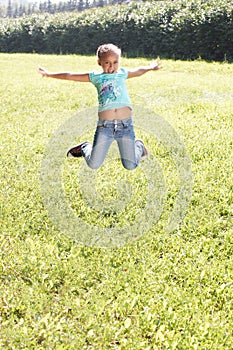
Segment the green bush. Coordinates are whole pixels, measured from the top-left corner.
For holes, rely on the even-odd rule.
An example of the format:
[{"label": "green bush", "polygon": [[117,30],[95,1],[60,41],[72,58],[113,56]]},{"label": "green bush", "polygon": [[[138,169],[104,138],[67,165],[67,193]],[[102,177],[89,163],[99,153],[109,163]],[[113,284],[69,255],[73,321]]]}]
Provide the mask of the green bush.
[{"label": "green bush", "polygon": [[158,1],[138,2],[127,5],[120,5],[73,13],[61,13],[53,15],[46,14],[14,19],[0,19],[0,52],[24,52],[82,54],[93,54],[99,44],[106,42],[112,42],[120,46],[125,54],[129,56],[154,56],[159,55],[167,58],[186,59],[194,59],[200,57],[207,60],[233,60],[233,1],[221,0],[211,0],[207,1],[201,0],[178,0],[174,1]]}]

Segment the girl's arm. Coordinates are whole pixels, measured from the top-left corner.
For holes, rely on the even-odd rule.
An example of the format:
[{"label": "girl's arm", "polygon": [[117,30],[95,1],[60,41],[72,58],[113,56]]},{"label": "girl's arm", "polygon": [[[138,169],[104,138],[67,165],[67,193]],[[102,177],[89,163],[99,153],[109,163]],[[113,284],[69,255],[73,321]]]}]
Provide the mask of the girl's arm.
[{"label": "girl's arm", "polygon": [[41,67],[39,67],[38,71],[43,77],[47,77],[59,79],[75,81],[84,82],[90,82],[89,75],[89,73],[81,73],[63,72],[50,72]]},{"label": "girl's arm", "polygon": [[140,76],[150,71],[158,70],[160,65],[160,61],[159,60],[154,63],[153,63],[149,66],[144,66],[131,70],[128,71],[128,78],[131,78]]}]

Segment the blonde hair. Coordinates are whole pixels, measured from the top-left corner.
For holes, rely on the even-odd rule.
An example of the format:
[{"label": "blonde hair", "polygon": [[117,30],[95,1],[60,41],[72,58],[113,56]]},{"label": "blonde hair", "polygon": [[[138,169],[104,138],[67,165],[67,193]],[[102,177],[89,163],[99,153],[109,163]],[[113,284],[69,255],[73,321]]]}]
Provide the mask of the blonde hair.
[{"label": "blonde hair", "polygon": [[119,48],[115,45],[110,43],[111,44],[104,44],[98,47],[96,54],[97,54],[97,57],[100,61],[102,57],[109,53],[114,53],[120,56],[121,56],[121,49]]}]

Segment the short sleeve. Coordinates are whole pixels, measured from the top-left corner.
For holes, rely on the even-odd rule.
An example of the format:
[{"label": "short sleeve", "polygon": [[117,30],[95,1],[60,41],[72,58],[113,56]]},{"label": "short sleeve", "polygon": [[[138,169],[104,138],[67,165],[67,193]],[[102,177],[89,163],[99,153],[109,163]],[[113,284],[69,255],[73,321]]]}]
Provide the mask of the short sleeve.
[{"label": "short sleeve", "polygon": [[125,68],[121,68],[121,72],[123,76],[123,78],[127,79],[128,77],[128,72]]},{"label": "short sleeve", "polygon": [[90,72],[89,74],[89,78],[91,82],[91,83],[95,83],[94,82],[95,73],[94,72]]}]

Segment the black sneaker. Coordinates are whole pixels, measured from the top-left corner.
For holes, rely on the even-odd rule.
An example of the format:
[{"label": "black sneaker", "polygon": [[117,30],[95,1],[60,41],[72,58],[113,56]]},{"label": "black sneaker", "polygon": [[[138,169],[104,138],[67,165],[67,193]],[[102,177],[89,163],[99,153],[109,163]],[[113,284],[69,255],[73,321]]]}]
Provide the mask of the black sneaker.
[{"label": "black sneaker", "polygon": [[80,144],[79,144],[76,146],[70,149],[67,153],[67,157],[82,157],[83,155],[82,146],[88,142],[84,142]]},{"label": "black sneaker", "polygon": [[139,140],[136,140],[136,142],[140,142],[143,146],[143,152],[141,156],[141,159],[146,157],[148,154],[148,152],[142,140],[141,139],[137,139]]}]

